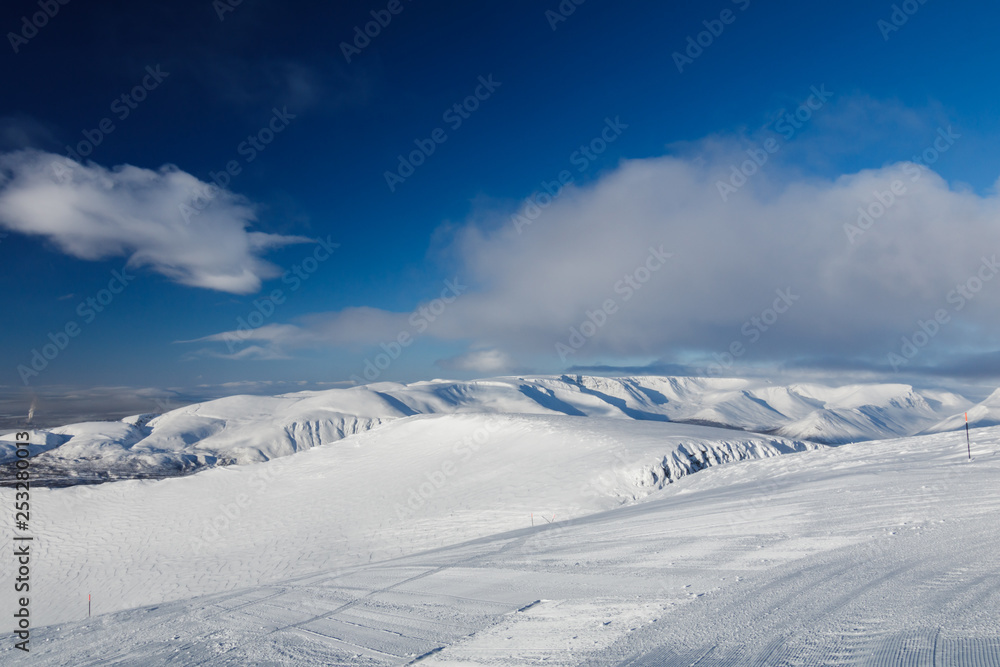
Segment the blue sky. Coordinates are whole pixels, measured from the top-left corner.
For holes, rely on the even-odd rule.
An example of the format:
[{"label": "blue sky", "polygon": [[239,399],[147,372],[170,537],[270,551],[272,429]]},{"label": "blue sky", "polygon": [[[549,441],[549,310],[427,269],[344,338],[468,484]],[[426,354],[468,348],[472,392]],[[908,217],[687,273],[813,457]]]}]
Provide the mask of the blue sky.
[{"label": "blue sky", "polygon": [[[11,394],[69,387],[193,387],[418,379],[598,368],[722,374],[754,372],[991,379],[1000,369],[995,332],[997,295],[980,263],[997,249],[998,116],[994,85],[996,5],[970,2],[878,3],[649,2],[359,3],[180,2],[154,7],[121,2],[51,4],[18,0],[5,4],[0,143],[0,274],[3,280],[0,382]],[[896,180],[900,192],[860,235],[848,229]],[[435,149],[400,183],[399,159],[422,146]],[[378,17],[385,22],[362,48],[342,46]],[[962,304],[948,296],[979,273],[984,284]],[[531,197],[560,181],[571,183],[550,202]],[[120,293],[103,292],[122,269],[130,277]],[[934,158],[911,174],[905,164],[926,152]],[[97,313],[87,298],[111,300]],[[213,177],[226,188],[204,193]],[[629,275],[641,288],[617,287]]]}]

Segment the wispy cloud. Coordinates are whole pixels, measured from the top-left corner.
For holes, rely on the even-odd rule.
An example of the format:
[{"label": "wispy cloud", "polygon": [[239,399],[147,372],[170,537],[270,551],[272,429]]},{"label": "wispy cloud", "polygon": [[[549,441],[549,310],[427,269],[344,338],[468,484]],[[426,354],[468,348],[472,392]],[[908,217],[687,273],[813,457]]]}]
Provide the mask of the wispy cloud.
[{"label": "wispy cloud", "polygon": [[66,254],[89,261],[121,256],[128,257],[128,267],[147,268],[183,285],[247,295],[260,289],[262,280],[280,275],[280,268],[260,258],[265,251],[293,243],[311,242],[307,238],[254,232],[249,229],[255,219],[254,207],[244,197],[222,190],[190,224],[180,212],[182,204],[190,205],[194,193],[203,192],[207,184],[169,164],[154,171],[125,164],[110,170],[92,162],[85,165],[49,153],[27,150],[0,155],[0,226],[20,233],[45,237]]},{"label": "wispy cloud", "polygon": [[458,356],[437,361],[437,365],[446,370],[478,373],[485,374],[497,374],[513,370],[516,364],[510,356],[498,349],[488,349],[486,350],[473,350]]},{"label": "wispy cloud", "polygon": [[187,361],[209,358],[236,360],[283,360],[291,358],[275,346],[250,345],[231,352],[226,352],[213,348],[201,348],[183,355],[182,360]]}]

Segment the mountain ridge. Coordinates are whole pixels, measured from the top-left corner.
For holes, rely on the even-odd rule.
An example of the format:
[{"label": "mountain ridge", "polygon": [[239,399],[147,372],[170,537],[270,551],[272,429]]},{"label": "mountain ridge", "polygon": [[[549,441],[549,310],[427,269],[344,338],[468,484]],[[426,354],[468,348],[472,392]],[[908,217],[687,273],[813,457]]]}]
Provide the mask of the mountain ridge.
[{"label": "mountain ridge", "polygon": [[[701,425],[831,445],[951,430],[958,416],[968,410],[984,426],[994,417],[1000,424],[1000,390],[978,406],[956,393],[917,389],[904,383],[831,386],[813,383],[775,385],[765,380],[655,376],[604,377],[579,375],[500,376],[471,381],[431,380],[408,383],[383,382],[352,387],[264,396],[237,395],[194,404],[157,415],[140,414],[114,422],[86,422],[31,432],[35,468],[72,483],[130,477],[184,475],[205,467],[246,464],[287,456],[381,427],[386,423],[416,415],[475,414],[537,414]],[[12,434],[0,437],[0,464],[11,465],[15,449]]]}]

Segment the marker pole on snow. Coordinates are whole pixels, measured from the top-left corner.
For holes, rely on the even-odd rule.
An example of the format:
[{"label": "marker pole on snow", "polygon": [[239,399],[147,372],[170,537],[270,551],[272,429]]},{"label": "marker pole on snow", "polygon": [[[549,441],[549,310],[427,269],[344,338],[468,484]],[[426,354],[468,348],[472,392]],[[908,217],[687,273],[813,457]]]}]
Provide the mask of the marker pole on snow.
[{"label": "marker pole on snow", "polygon": [[967,441],[968,455],[969,460],[971,460],[971,442],[969,433],[968,415],[966,411],[965,416],[965,421],[967,437]]}]

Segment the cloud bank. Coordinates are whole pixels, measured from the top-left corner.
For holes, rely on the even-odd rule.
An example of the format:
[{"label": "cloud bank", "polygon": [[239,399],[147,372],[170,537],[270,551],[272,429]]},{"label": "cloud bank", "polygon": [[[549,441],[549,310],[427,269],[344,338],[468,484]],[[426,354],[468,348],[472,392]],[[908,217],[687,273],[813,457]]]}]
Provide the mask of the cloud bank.
[{"label": "cloud bank", "polygon": [[[758,170],[732,191],[718,187],[749,159],[744,147],[732,145],[723,150],[715,139],[709,151],[626,162],[586,188],[566,187],[552,201],[537,197],[517,211],[496,211],[488,223],[481,214],[456,232],[448,251],[461,280],[472,286],[428,328],[426,335],[464,345],[469,354],[442,363],[445,367],[496,370],[543,358],[564,367],[642,358],[707,364],[737,349],[740,362],[851,359],[871,367],[890,368],[892,353],[911,366],[951,355],[983,353],[1000,348],[1000,279],[993,280],[1000,243],[1000,200],[994,192],[984,195],[951,185],[928,167],[905,161],[830,179],[800,177],[774,163]],[[373,344],[394,339],[400,329],[401,314],[359,309],[325,314],[259,333],[268,345],[341,344],[361,329]]]},{"label": "cloud bank", "polygon": [[30,149],[0,155],[0,227],[19,233],[44,237],[66,254],[89,261],[125,256],[129,267],[146,268],[180,284],[238,294],[248,294],[260,290],[262,280],[280,275],[280,268],[260,258],[265,251],[293,243],[310,242],[306,238],[248,231],[256,216],[250,203],[234,193],[218,189],[196,216],[183,216],[181,206],[190,206],[209,185],[171,165],[152,170],[123,164],[110,170],[91,162],[85,165],[53,154]]}]

